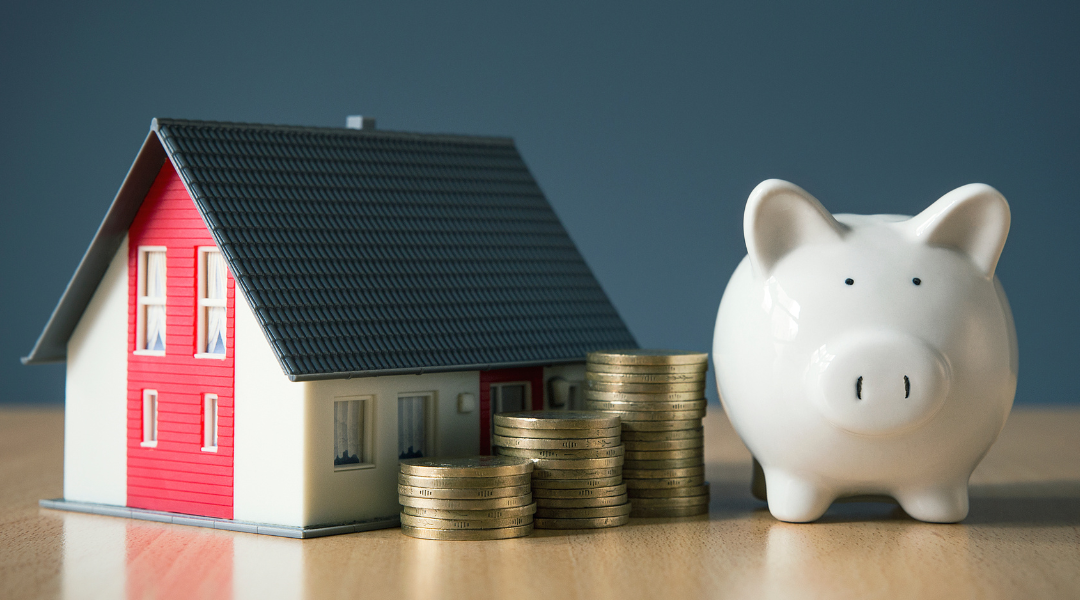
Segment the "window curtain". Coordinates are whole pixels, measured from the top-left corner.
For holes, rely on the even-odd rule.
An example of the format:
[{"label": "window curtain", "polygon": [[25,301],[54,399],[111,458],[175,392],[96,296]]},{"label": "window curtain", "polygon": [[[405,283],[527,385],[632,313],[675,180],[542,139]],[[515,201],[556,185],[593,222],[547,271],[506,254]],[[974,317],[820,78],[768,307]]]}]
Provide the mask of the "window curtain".
[{"label": "window curtain", "polygon": [[361,436],[363,429],[363,418],[360,401],[356,400],[349,401],[338,401],[334,403],[335,435],[335,465],[354,464],[362,462],[362,443]]},{"label": "window curtain", "polygon": [[166,281],[166,257],[165,252],[155,251],[147,253],[146,262],[146,290],[145,294],[147,298],[145,324],[147,350],[165,351],[166,319],[165,311]]},{"label": "window curtain", "polygon": [[[219,252],[208,252],[206,258],[206,298],[212,300],[226,300],[227,276],[227,271],[224,259]],[[212,354],[225,354],[226,306],[211,306],[207,309],[207,321],[206,352]]]},{"label": "window curtain", "polygon": [[409,396],[399,398],[399,426],[398,437],[399,459],[423,457],[426,444],[426,431],[425,396]]}]

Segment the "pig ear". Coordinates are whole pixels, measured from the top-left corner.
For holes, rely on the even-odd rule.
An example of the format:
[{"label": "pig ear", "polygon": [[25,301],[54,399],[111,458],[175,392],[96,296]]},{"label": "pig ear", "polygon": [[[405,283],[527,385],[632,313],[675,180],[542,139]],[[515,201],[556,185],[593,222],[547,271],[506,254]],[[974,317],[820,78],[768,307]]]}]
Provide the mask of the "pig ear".
[{"label": "pig ear", "polygon": [[804,244],[816,242],[838,241],[846,230],[822,205],[818,200],[801,188],[786,181],[771,179],[760,183],[751,193],[744,213],[744,235],[750,260],[755,269],[763,275],[768,275],[779,260],[796,248]]},{"label": "pig ear", "polygon": [[967,255],[987,278],[992,279],[1010,227],[1011,213],[1005,198],[995,189],[985,184],[969,184],[951,191],[906,223],[905,228],[915,239],[927,245],[955,249]]}]

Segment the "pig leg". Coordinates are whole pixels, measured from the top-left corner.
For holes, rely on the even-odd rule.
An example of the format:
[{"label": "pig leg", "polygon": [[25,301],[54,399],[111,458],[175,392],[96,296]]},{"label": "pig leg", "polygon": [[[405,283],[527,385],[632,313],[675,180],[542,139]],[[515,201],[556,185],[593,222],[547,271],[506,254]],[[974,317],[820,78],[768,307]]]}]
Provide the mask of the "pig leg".
[{"label": "pig leg", "polygon": [[779,520],[789,522],[808,522],[816,520],[824,514],[835,498],[835,494],[830,490],[812,482],[775,469],[765,467],[765,476],[768,493],[768,506],[772,515]]},{"label": "pig leg", "polygon": [[957,484],[945,485],[923,489],[898,491],[893,495],[908,515],[920,521],[940,523],[953,523],[963,520],[967,515],[969,507],[967,485],[965,481]]}]

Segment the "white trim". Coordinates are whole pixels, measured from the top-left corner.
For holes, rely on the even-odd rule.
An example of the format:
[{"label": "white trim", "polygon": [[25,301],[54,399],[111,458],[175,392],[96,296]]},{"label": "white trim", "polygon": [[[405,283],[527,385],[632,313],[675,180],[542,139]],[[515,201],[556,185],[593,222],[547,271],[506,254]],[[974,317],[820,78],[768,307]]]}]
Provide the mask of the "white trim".
[{"label": "white trim", "polygon": [[210,253],[216,253],[220,255],[220,250],[215,246],[197,247],[197,271],[196,275],[197,281],[196,304],[196,351],[193,357],[201,359],[205,358],[222,359],[226,358],[228,354],[227,339],[226,335],[226,351],[223,355],[205,352],[207,342],[206,338],[208,323],[206,316],[206,309],[212,307],[227,308],[227,290],[225,299],[211,299],[206,297],[207,281],[207,258]]},{"label": "white trim", "polygon": [[166,282],[168,277],[167,270],[167,246],[137,246],[136,305],[136,340],[134,354],[146,356],[164,356],[166,351],[146,350],[146,306],[151,305],[167,306],[167,283],[166,287],[166,295],[160,299],[147,297],[144,292],[147,284],[146,279],[146,257],[149,252],[161,252],[166,254]]},{"label": "white trim", "polygon": [[201,450],[205,452],[217,452],[219,445],[219,410],[218,395],[211,393],[203,394],[202,423],[202,433],[203,445]]},{"label": "white trim", "polygon": [[142,403],[142,440],[140,444],[143,447],[156,447],[158,443],[158,420],[159,395],[157,390],[151,389],[144,389]]}]

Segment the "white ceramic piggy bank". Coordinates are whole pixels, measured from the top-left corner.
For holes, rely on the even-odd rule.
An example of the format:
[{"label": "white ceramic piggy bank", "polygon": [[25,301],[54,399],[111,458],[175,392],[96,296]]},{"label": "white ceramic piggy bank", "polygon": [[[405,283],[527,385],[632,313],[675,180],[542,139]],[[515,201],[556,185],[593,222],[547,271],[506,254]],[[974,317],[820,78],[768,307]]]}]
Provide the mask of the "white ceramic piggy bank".
[{"label": "white ceramic piggy bank", "polygon": [[813,196],[789,182],[768,179],[753,190],[745,210],[744,231],[748,254],[731,277],[719,308],[714,338],[714,360],[721,399],[733,426],[764,469],[770,513],[782,521],[803,522],[817,520],[836,499],[865,494],[892,496],[911,517],[930,522],[956,522],[968,514],[968,479],[1004,425],[1014,397],[1018,364],[1015,328],[1005,294],[994,272],[1010,226],[1010,211],[1004,198],[992,187],[973,183],[950,192],[914,218],[888,215],[831,215]]}]

